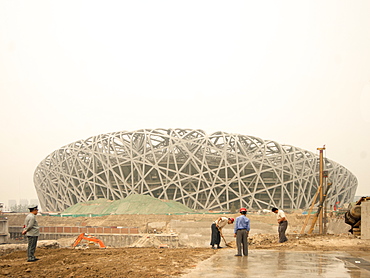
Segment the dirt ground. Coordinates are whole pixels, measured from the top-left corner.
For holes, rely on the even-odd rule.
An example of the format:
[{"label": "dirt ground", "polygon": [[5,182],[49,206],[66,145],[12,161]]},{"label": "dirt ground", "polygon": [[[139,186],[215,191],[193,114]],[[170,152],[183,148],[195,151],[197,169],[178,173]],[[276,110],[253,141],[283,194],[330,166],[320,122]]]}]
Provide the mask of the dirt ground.
[{"label": "dirt ground", "polygon": [[[67,248],[58,248],[67,244],[52,245],[37,248],[36,255],[40,260],[36,262],[26,262],[25,244],[20,248],[16,248],[0,253],[0,277],[69,277],[178,277],[194,268],[200,262],[221,251],[208,248],[136,248],[132,247],[99,249],[100,248],[81,248],[77,249]],[[268,249],[292,251],[316,251],[320,252],[333,251],[345,251],[350,253],[361,252],[370,254],[370,240],[364,240],[347,233],[320,235],[300,235],[299,232],[305,216],[291,214],[289,218],[290,230],[287,234],[289,241],[280,245],[277,241],[277,233],[263,233],[251,235],[249,239],[250,249]],[[138,226],[145,233],[145,223],[152,221],[164,221],[168,222],[176,216],[137,216],[133,217],[123,216],[109,216],[104,218],[62,218],[38,217],[40,225],[46,225],[118,225],[122,223]],[[187,215],[178,217],[183,221],[204,221],[208,223],[215,219],[215,215]],[[258,222],[267,225],[276,225],[276,218],[266,215],[249,215],[254,223]],[[9,220],[10,226],[19,225],[24,221],[24,214]],[[235,249],[235,241],[229,241],[230,246]],[[370,260],[370,256],[364,259]]]},{"label": "dirt ground", "polygon": [[[26,254],[25,250],[12,252],[0,257],[0,277],[49,277],[53,278],[76,277],[177,277],[189,271],[196,266],[198,262],[203,261],[219,251],[208,248],[178,248],[174,249],[164,248],[109,248],[105,249],[93,248],[82,249],[62,248],[37,248],[36,255],[40,260],[36,262],[26,262]],[[288,242],[281,244],[277,243],[277,236],[270,234],[261,234],[250,237],[250,249],[268,249],[298,251],[346,251],[350,252],[363,251],[370,251],[370,241],[360,239],[350,235],[296,235],[292,234],[288,235]],[[234,241],[228,243],[235,247]]]},{"label": "dirt ground", "polygon": [[213,254],[213,250],[209,249],[171,249],[137,248],[83,249],[47,249],[37,248],[36,255],[40,260],[36,262],[25,262],[25,251],[17,251],[7,255],[0,257],[0,277],[48,277],[52,278],[63,277],[135,277],[173,277],[182,274],[185,270],[196,266],[196,263],[206,259]]}]

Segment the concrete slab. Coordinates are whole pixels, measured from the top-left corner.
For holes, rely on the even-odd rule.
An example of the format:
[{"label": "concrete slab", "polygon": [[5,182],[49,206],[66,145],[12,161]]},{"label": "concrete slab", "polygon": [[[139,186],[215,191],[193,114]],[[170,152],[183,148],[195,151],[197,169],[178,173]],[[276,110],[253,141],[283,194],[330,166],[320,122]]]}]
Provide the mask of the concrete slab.
[{"label": "concrete slab", "polygon": [[194,269],[189,273],[182,276],[182,278],[213,277],[274,277],[294,278],[301,277],[350,278],[359,278],[370,277],[370,272],[368,269],[368,262],[358,257],[354,257],[345,252],[316,252],[264,250],[249,250],[249,257],[235,257],[236,249],[225,249],[217,250],[217,253],[209,259],[202,262]]}]

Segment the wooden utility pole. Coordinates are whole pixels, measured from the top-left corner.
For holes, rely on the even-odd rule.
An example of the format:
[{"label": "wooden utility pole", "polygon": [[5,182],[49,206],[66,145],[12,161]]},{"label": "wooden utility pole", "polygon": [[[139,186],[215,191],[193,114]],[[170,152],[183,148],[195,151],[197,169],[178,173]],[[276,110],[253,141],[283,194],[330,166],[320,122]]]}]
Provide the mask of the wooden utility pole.
[{"label": "wooden utility pole", "polygon": [[325,150],[325,146],[322,148],[318,148],[316,149],[320,151],[320,163],[319,182],[320,182],[319,186],[320,192],[319,190],[320,201],[319,206],[321,206],[319,209],[319,234],[323,234],[323,204],[324,200],[323,191],[323,172],[324,174],[323,167],[323,151]]},{"label": "wooden utility pole", "polygon": [[316,202],[317,197],[320,196],[319,205],[316,213],[311,223],[310,230],[309,228],[308,234],[311,234],[316,224],[317,220],[319,220],[319,234],[323,234],[327,231],[324,231],[324,218],[323,216],[326,210],[325,207],[325,202],[328,192],[331,183],[329,183],[324,187],[325,181],[328,176],[328,172],[324,170],[323,151],[325,150],[325,146],[322,148],[317,148],[320,152],[319,161],[319,186],[317,191],[312,201],[312,203],[307,215],[306,219],[301,231],[301,235],[305,233],[305,229],[309,221],[311,212]]},{"label": "wooden utility pole", "polygon": [[[310,209],[308,211],[307,216],[305,220],[304,224],[301,231],[301,234],[304,234],[305,232],[305,230],[311,216],[311,213],[313,209],[314,205],[316,202],[317,197],[320,189],[318,189],[318,190],[314,196]],[[313,229],[313,228],[307,233],[311,234],[311,233]],[[314,224],[316,220],[313,220],[313,222]]]}]

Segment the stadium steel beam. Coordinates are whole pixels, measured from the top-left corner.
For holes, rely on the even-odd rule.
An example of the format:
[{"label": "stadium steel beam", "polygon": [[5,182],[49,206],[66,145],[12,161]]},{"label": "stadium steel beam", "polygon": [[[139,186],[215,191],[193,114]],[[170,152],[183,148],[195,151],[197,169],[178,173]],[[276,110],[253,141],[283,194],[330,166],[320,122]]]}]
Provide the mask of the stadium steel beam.
[{"label": "stadium steel beam", "polygon": [[[131,132],[123,131],[95,136],[66,145],[47,156],[37,167],[34,174],[34,183],[42,208],[47,211],[62,211],[73,204],[101,198],[117,200],[132,194],[145,194],[153,197],[177,201],[193,209],[204,210],[229,210],[233,207],[244,207],[257,210],[268,209],[273,206],[288,209],[305,209],[309,207],[320,183],[318,174],[319,160],[318,156],[306,150],[251,136],[221,132],[206,134],[203,130],[181,129],[143,129]],[[335,162],[325,158],[325,165],[333,185],[327,197],[328,203],[341,205],[351,200],[357,188],[357,178],[344,167]]]}]

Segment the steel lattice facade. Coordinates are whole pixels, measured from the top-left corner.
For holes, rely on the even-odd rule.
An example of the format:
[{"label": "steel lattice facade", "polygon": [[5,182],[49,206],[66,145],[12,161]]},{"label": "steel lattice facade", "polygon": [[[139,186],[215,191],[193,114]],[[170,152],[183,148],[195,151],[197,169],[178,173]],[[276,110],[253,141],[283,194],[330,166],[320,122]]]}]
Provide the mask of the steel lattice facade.
[{"label": "steel lattice facade", "polygon": [[[228,210],[234,208],[245,207],[251,209],[269,209],[273,206],[287,209],[306,209],[311,205],[319,184],[319,157],[311,152],[292,146],[279,144],[273,141],[265,141],[256,137],[218,132],[208,135],[203,130],[179,129],[155,129],[130,132],[119,132],[104,134],[72,143],[57,150],[45,158],[37,167],[34,176],[34,182],[42,209],[49,211],[62,211],[74,204],[100,198],[115,200],[124,198],[131,194],[145,194],[161,199],[174,200],[182,203],[193,209],[218,210]],[[328,190],[327,204],[332,205],[337,202],[341,205],[353,199],[357,186],[357,178],[344,167],[333,161],[325,158],[325,169],[329,174],[328,180],[333,184]]]}]

